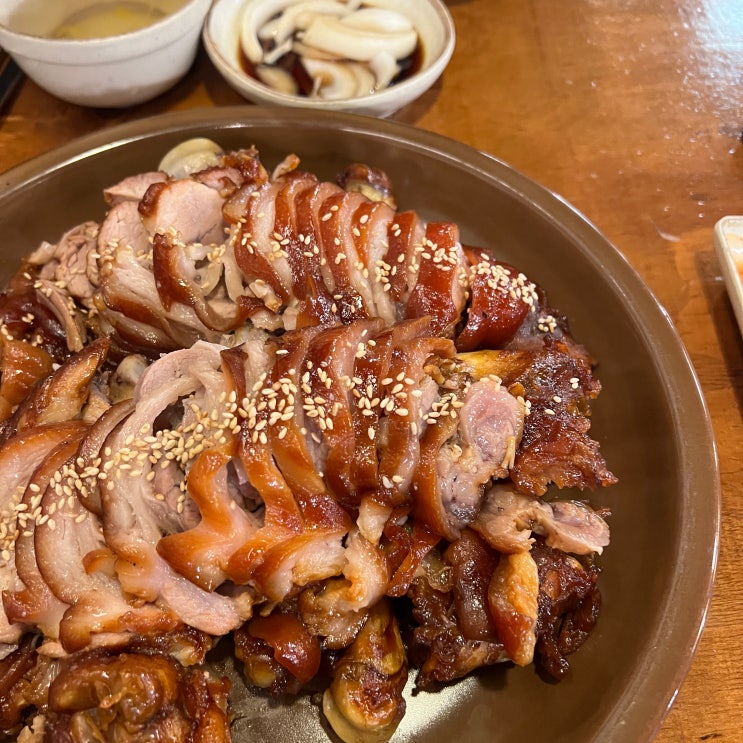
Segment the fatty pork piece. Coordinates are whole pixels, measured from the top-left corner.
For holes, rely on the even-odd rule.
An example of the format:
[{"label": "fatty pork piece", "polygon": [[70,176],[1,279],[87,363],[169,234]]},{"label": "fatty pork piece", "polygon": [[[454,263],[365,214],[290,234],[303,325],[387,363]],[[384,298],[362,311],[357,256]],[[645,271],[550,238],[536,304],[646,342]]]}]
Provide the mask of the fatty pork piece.
[{"label": "fatty pork piece", "polygon": [[[165,537],[193,526],[198,534],[198,484],[187,497],[186,473],[202,450],[207,457],[214,452],[220,466],[229,462],[230,456],[219,457],[219,447],[227,447],[228,427],[235,420],[226,415],[229,390],[221,368],[221,348],[201,341],[189,349],[173,352],[145,369],[135,389],[132,412],[113,428],[102,445],[99,468],[108,475],[99,487],[103,533],[106,545],[115,557],[116,574],[126,594],[160,605],[186,624],[218,637],[240,625],[245,610],[236,599],[213,591],[224,579],[219,570],[219,540],[223,551],[241,540],[252,527],[251,516],[240,508],[226,482],[210,496],[228,511],[232,503],[234,512],[227,522],[228,535],[219,531],[211,535],[201,563],[195,565],[184,557],[179,573],[158,551],[158,543]],[[211,514],[204,502],[203,521],[211,524]],[[193,579],[193,570],[203,570],[203,580]]]},{"label": "fatty pork piece", "polygon": [[67,291],[54,282],[34,278],[34,270],[27,264],[23,264],[0,297],[0,324],[3,328],[3,339],[23,341],[33,346],[42,348],[56,363],[61,363],[73,353],[81,350],[87,338],[84,316]]},{"label": "fatty pork piece", "polygon": [[17,407],[11,416],[3,422],[0,437],[0,480],[3,484],[0,505],[2,544],[0,567],[0,584],[3,589],[4,610],[0,619],[0,642],[6,643],[5,653],[12,648],[32,616],[48,626],[55,638],[61,607],[39,575],[36,563],[34,539],[35,526],[48,520],[49,515],[43,516],[41,503],[44,492],[56,470],[75,449],[87,426],[83,415],[96,373],[105,360],[108,344],[104,341],[98,341],[67,361],[37,385]]},{"label": "fatty pork piece", "polygon": [[609,527],[602,515],[583,502],[575,500],[544,500],[517,492],[510,484],[496,483],[487,489],[477,517],[471,525],[492,547],[502,553],[511,554],[529,550],[535,539],[532,534],[542,536],[547,546],[575,555],[587,555],[600,554],[609,543],[610,537]]},{"label": "fatty pork piece", "polygon": [[[324,547],[326,569],[344,571],[345,580],[326,585],[327,608],[346,612],[366,608],[374,594],[383,595],[384,586],[367,595],[349,576],[357,569],[345,559],[352,553],[361,559],[368,545],[374,552],[388,518],[398,509],[397,519],[412,512],[425,528],[441,537],[457,533],[463,524],[475,517],[484,484],[494,476],[505,476],[523,424],[524,405],[491,379],[475,381],[456,365],[453,343],[430,334],[430,325],[423,320],[407,321],[386,329],[379,319],[326,329],[316,327],[290,332],[267,342],[268,368],[254,381],[244,379],[244,421],[240,434],[241,459],[247,478],[265,503],[265,524],[230,560],[226,573],[237,582],[249,581],[274,602],[283,600],[302,571],[298,560],[311,560],[311,540]],[[256,372],[249,356],[239,359],[237,350],[230,353],[236,368]],[[359,579],[378,572],[368,559]],[[345,551],[339,542],[350,533]]]},{"label": "fatty pork piece", "polygon": [[461,360],[471,366],[476,375],[496,375],[510,391],[528,401],[529,413],[525,420],[523,437],[516,453],[510,477],[519,491],[532,496],[543,496],[552,482],[560,488],[594,489],[615,484],[618,480],[609,469],[601,453],[599,443],[590,437],[592,403],[601,392],[601,384],[593,374],[594,362],[585,349],[574,341],[568,332],[566,321],[553,311],[542,310],[538,317],[530,317],[522,324],[514,337],[501,349],[487,349],[459,354]]},{"label": "fatty pork piece", "polygon": [[233,633],[236,658],[242,662],[245,676],[255,687],[268,690],[272,695],[296,694],[318,674],[321,666],[322,647],[320,638],[311,633],[291,607],[282,607],[264,616],[258,614]]},{"label": "fatty pork piece", "polygon": [[419,688],[430,690],[463,676],[480,667],[504,661],[526,666],[534,661],[551,676],[559,680],[570,669],[567,657],[583,644],[595,625],[600,607],[600,594],[597,586],[598,568],[589,562],[586,566],[573,556],[547,546],[539,537],[531,549],[507,554],[496,552],[475,532],[468,529],[440,555],[436,550],[428,554],[408,591],[414,623],[411,631],[410,648],[412,663],[420,668],[416,682]]},{"label": "fatty pork piece", "polygon": [[323,694],[323,710],[328,721],[334,730],[345,743],[377,743],[388,740],[392,736],[404,715],[406,706],[402,693],[408,677],[408,665],[404,646],[390,600],[385,598],[374,606],[365,624],[352,644],[334,664],[331,683]]},{"label": "fatty pork piece", "polygon": [[35,717],[36,710],[41,709],[47,705],[49,687],[58,670],[59,661],[36,654],[36,638],[28,633],[13,652],[0,660],[0,739],[5,740],[35,741],[39,739],[40,730],[43,725],[43,717],[36,718],[35,733],[26,725],[26,721]]},{"label": "fatty pork piece", "polygon": [[26,341],[3,337],[0,341],[0,421],[7,420],[17,405],[22,402],[34,385],[52,372],[52,358],[45,350]]},{"label": "fatty pork piece", "polygon": [[176,743],[185,740],[202,740],[216,743],[232,741],[226,712],[229,683],[225,680],[215,679],[206,671],[185,668],[168,655],[123,653],[113,655],[93,651],[70,659],[52,683],[49,693],[49,708],[43,741],[63,740],[65,735],[81,740],[139,741],[153,740]]}]

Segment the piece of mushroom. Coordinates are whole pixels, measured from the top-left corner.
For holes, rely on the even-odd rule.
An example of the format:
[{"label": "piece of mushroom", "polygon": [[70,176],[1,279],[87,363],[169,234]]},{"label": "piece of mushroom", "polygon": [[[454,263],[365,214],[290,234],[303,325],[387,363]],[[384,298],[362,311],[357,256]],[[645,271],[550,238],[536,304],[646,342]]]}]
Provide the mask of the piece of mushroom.
[{"label": "piece of mushroom", "polygon": [[291,51],[293,43],[291,38],[282,42],[264,54],[263,61],[263,65],[275,65],[280,58]]},{"label": "piece of mushroom", "polygon": [[256,77],[271,88],[292,95],[299,94],[299,85],[290,72],[278,68],[280,60],[290,51],[298,55],[304,69],[314,82],[310,96],[332,100],[368,95],[389,85],[400,72],[398,61],[412,54],[418,43],[417,33],[410,18],[396,9],[393,2],[385,0],[371,0],[362,6],[362,0],[267,0],[261,3],[247,3],[241,20],[240,41],[243,52],[256,69]]},{"label": "piece of mushroom", "polygon": [[243,53],[254,66],[264,62],[264,41],[280,44],[294,35],[300,22],[306,27],[317,12],[346,13],[357,8],[357,0],[348,5],[336,0],[264,0],[260,2],[245,2],[241,17],[240,42]]}]

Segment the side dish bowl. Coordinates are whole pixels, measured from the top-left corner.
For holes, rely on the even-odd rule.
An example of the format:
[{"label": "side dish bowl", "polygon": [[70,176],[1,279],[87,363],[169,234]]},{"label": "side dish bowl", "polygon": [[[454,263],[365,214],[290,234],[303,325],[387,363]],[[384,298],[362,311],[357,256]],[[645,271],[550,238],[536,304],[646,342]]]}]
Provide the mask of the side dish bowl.
[{"label": "side dish bowl", "polygon": [[[0,5],[0,45],[12,56],[23,71],[41,87],[59,98],[78,105],[101,107],[125,107],[151,99],[173,86],[188,70],[195,57],[204,18],[210,5],[210,0],[189,0],[180,9],[141,29],[120,35],[81,39],[53,38],[14,31],[8,24],[14,13],[22,4],[24,0],[7,0]],[[86,7],[80,3],[48,3],[48,29],[54,29],[77,8]]]},{"label": "side dish bowl", "polygon": [[741,333],[743,333],[743,216],[727,216],[719,220],[715,226],[714,236],[713,240],[729,295]]},{"label": "side dish bowl", "polygon": [[409,18],[418,34],[421,56],[419,68],[407,78],[369,95],[329,100],[279,92],[258,81],[246,71],[240,44],[243,13],[247,4],[263,0],[215,0],[207,17],[203,33],[204,45],[213,63],[231,87],[250,101],[271,106],[287,106],[332,111],[341,111],[381,117],[388,116],[420,96],[433,85],[447,66],[455,47],[455,28],[450,14],[442,0],[398,0],[389,6]]},{"label": "side dish bowl", "polygon": [[[594,507],[611,509],[612,542],[600,559],[603,606],[596,631],[571,659],[572,670],[560,684],[547,683],[531,668],[495,667],[434,693],[407,694],[408,711],[391,743],[446,743],[454,739],[478,743],[518,740],[527,743],[648,743],[653,739],[687,672],[702,629],[711,592],[718,548],[720,487],[712,428],[692,365],[670,319],[631,266],[594,226],[565,202],[500,161],[451,140],[401,124],[335,113],[254,107],[236,107],[205,111],[189,111],[135,122],[96,133],[0,175],[0,221],[4,225],[5,259],[0,269],[0,282],[6,282],[24,255],[44,239],[55,240],[70,226],[103,216],[102,189],[130,174],[152,170],[172,146],[191,137],[209,137],[229,149],[256,145],[269,168],[290,152],[298,153],[305,168],[329,179],[350,162],[365,162],[389,173],[401,209],[417,209],[425,220],[456,220],[467,244],[485,246],[544,286],[553,305],[568,315],[574,336],[595,354],[603,390],[593,407],[592,431],[620,484],[590,495]],[[288,707],[249,692],[228,658],[215,671],[232,675],[235,741],[328,743],[318,708],[309,694]]]}]

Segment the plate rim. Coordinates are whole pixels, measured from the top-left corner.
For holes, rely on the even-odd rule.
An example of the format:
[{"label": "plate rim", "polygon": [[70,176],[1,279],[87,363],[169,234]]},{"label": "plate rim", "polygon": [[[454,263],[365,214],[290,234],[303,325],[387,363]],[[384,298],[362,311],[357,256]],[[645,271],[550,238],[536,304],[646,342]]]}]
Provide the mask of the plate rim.
[{"label": "plate rim", "polygon": [[[722,497],[718,456],[713,427],[701,384],[688,352],[670,316],[631,263],[585,215],[564,198],[498,158],[452,138],[408,124],[347,113],[242,105],[213,108],[196,108],[156,115],[107,127],[71,140],[66,144],[36,156],[0,174],[0,203],[12,194],[79,161],[162,134],[200,128],[214,131],[266,126],[273,121],[308,129],[339,129],[348,133],[401,141],[471,169],[496,182],[543,214],[553,225],[570,236],[583,256],[597,267],[601,267],[621,295],[631,295],[635,303],[623,303],[636,328],[646,342],[651,319],[662,332],[662,336],[652,338],[656,351],[652,358],[669,399],[675,399],[681,409],[670,407],[669,414],[677,432],[682,418],[686,427],[683,440],[676,436],[678,458],[682,463],[691,451],[704,452],[704,463],[683,474],[684,492],[706,493],[704,524],[698,517],[702,514],[683,512],[680,533],[704,534],[704,561],[693,563],[679,554],[680,564],[689,569],[674,572],[674,589],[689,592],[678,578],[681,574],[687,583],[690,574],[696,577],[693,610],[680,615],[671,605],[675,590],[669,590],[658,616],[679,618],[670,628],[657,627],[652,636],[654,648],[683,649],[682,660],[673,673],[659,672],[659,666],[646,657],[641,665],[644,673],[633,683],[627,685],[602,724],[601,739],[607,743],[636,743],[653,740],[672,706],[695,657],[705,625],[713,592],[719,554]],[[654,702],[643,692],[654,686]],[[665,689],[661,699],[658,695],[658,687]],[[669,372],[673,360],[675,373]],[[587,237],[594,243],[588,248]]]}]

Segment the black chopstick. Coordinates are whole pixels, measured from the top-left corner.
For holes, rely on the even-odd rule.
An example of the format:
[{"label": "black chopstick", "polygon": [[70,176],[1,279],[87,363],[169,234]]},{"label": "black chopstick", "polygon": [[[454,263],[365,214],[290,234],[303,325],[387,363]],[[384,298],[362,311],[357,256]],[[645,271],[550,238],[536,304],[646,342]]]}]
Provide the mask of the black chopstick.
[{"label": "black chopstick", "polygon": [[4,50],[0,49],[0,112],[1,114],[6,104],[10,99],[22,79],[23,73],[15,62]]}]

